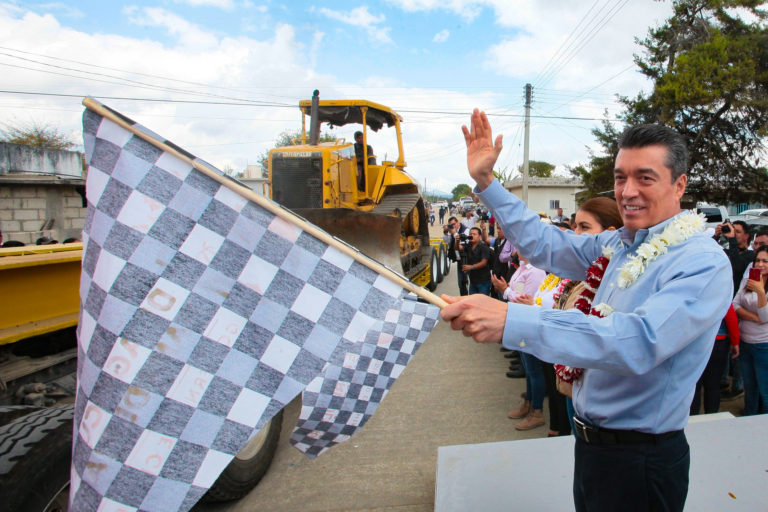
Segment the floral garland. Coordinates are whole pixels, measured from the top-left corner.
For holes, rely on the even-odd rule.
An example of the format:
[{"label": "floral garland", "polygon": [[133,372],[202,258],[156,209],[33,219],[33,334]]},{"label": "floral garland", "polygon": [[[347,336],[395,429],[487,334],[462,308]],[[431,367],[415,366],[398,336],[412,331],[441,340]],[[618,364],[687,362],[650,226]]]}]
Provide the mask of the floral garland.
[{"label": "floral garland", "polygon": [[561,280],[557,289],[553,295],[553,299],[556,305],[559,302],[560,298],[568,285],[573,281],[569,279],[561,279]]},{"label": "floral garland", "polygon": [[[639,246],[635,255],[629,256],[627,262],[620,268],[617,285],[624,290],[637,280],[645,271],[649,264],[668,251],[668,247],[681,244],[689,238],[706,228],[706,217],[702,214],[696,214],[691,210],[673,219],[660,234],[656,234],[648,241]],[[586,314],[603,318],[609,316],[613,312],[613,308],[607,304],[602,303],[592,307],[592,301],[601,282],[609,261],[613,253],[611,249],[604,247],[602,256],[595,260],[588,270],[584,285],[584,289],[574,306]],[[583,369],[563,365],[555,364],[555,373],[563,381],[571,383],[582,375]]]},{"label": "floral garland", "polygon": [[[584,287],[578,298],[573,306],[585,314],[603,317],[610,313],[604,314],[605,311],[603,307],[608,305],[601,304],[592,309],[592,304],[595,294],[601,283],[606,269],[613,254],[613,250],[607,247],[603,247],[603,255],[597,258],[588,269],[585,280],[583,281]],[[559,364],[554,364],[554,370],[557,377],[564,382],[571,383],[580,378],[583,373],[583,369]]]},{"label": "floral garland", "polygon": [[629,257],[627,261],[620,270],[617,284],[620,288],[625,289],[638,279],[645,271],[649,264],[668,251],[668,247],[680,244],[695,234],[702,231],[706,228],[706,217],[702,214],[696,214],[691,210],[673,219],[660,234],[656,234],[648,241],[639,246],[635,255]]},{"label": "floral garland", "polygon": [[555,275],[550,273],[542,283],[539,288],[540,292],[552,290],[561,280],[561,278]]},{"label": "floral garland", "polygon": [[[563,281],[560,277],[550,273],[542,283],[539,288],[539,295],[543,292],[552,291],[557,285]],[[540,296],[534,298],[534,304],[537,306],[543,306],[543,301],[541,296]]]}]

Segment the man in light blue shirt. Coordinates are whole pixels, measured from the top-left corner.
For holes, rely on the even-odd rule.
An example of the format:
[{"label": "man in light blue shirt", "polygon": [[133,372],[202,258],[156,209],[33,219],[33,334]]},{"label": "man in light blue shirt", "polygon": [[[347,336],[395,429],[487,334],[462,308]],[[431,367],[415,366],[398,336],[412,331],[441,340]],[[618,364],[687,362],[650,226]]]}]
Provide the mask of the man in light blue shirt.
[{"label": "man in light blue shirt", "polygon": [[[490,125],[484,113],[473,111],[471,131],[464,127],[470,174],[477,184],[475,191],[492,212],[510,239],[532,264],[566,278],[583,280],[588,266],[608,248],[614,251],[592,305],[600,305],[607,317],[588,316],[577,310],[543,310],[519,304],[495,302],[485,297],[443,297],[451,304],[442,310],[443,318],[479,342],[489,343],[502,339],[504,346],[533,354],[540,359],[587,369],[573,387],[577,441],[575,450],[574,495],[576,510],[683,510],[688,485],[689,449],[683,432],[695,385],[709,358],[717,330],[733,295],[729,262],[718,245],[696,229],[696,219],[680,211],[680,199],[685,191],[688,154],[683,139],[670,128],[649,124],[628,129],[621,138],[614,173],[616,198],[625,226],[614,232],[580,236],[539,222],[538,216],[494,180],[492,170],[501,148],[501,135],[493,142]],[[665,241],[653,237],[665,232]],[[633,259],[639,252],[645,263]]]}]

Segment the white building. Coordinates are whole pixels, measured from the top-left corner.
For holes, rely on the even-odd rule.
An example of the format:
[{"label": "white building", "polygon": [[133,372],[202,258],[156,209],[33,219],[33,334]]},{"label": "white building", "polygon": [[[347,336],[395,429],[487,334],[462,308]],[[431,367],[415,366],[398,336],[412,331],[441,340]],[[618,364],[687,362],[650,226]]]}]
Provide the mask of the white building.
[{"label": "white building", "polygon": [[268,178],[262,172],[261,165],[247,165],[247,166],[242,176],[237,179],[246,185],[258,194],[267,195]]},{"label": "white building", "polygon": [[[557,209],[562,207],[564,216],[570,217],[577,210],[576,194],[584,189],[583,183],[578,178],[554,177],[547,178],[533,177],[528,178],[528,208],[537,212],[542,212],[551,217],[557,214]],[[504,188],[522,199],[522,176],[504,182]]]}]

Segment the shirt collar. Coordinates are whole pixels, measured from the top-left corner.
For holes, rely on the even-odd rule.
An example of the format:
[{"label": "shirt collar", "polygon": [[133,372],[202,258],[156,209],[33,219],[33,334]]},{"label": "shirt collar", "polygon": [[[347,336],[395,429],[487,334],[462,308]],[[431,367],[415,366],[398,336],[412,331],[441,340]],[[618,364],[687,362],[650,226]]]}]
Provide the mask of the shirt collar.
[{"label": "shirt collar", "polygon": [[660,223],[649,228],[644,228],[636,231],[632,231],[622,226],[617,232],[620,239],[625,245],[632,246],[637,243],[643,242],[655,234],[663,232],[663,230],[672,220],[681,215],[688,212],[688,210],[681,210],[678,214],[665,220]]}]

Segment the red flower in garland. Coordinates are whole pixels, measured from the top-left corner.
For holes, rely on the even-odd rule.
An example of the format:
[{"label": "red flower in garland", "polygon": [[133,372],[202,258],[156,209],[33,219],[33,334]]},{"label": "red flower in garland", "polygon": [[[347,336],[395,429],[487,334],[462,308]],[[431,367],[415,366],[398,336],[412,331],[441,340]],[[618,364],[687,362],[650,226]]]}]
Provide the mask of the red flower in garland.
[{"label": "red flower in garland", "polygon": [[[578,298],[574,303],[574,307],[586,314],[603,318],[604,315],[592,307],[592,302],[599,287],[610,259],[605,256],[599,256],[588,269],[585,277],[583,289]],[[580,378],[583,373],[583,369],[571,367],[566,365],[554,364],[555,375],[564,382],[571,383]]]}]

